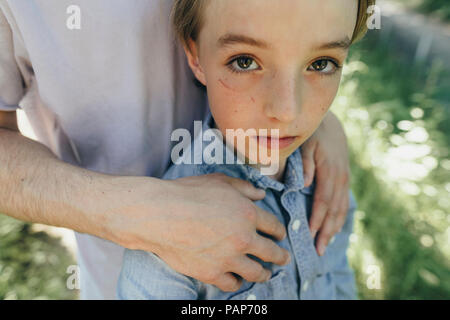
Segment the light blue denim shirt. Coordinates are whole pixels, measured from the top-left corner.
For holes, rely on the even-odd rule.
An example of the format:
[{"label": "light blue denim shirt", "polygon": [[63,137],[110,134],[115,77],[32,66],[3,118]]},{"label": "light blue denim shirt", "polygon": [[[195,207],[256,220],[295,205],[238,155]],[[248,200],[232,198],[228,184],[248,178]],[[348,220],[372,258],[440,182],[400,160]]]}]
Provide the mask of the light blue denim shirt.
[{"label": "light blue denim shirt", "polygon": [[[266,197],[254,204],[265,210],[274,214],[287,228],[287,238],[276,242],[279,246],[288,250],[291,255],[291,262],[285,266],[280,266],[254,258],[272,272],[272,277],[264,283],[253,283],[245,281],[237,292],[225,292],[212,285],[204,283],[175,271],[156,255],[152,253],[141,251],[126,250],[117,289],[117,298],[122,299],[179,299],[183,300],[200,299],[259,299],[263,300],[278,299],[356,299],[354,275],[348,264],[346,252],[353,225],[353,217],[356,206],[353,194],[349,190],[350,206],[345,224],[341,232],[335,235],[322,257],[318,256],[308,225],[313,203],[314,184],[307,188],[304,187],[301,147],[288,158],[283,183],[261,174],[259,170],[244,164],[205,164],[205,157],[202,164],[188,164],[172,165],[163,179],[171,179],[215,173],[221,173],[252,182],[254,186],[266,190]],[[213,127],[214,121],[209,113],[204,122],[203,132]],[[199,135],[193,140],[204,147],[211,142],[204,142],[203,136]],[[192,156],[194,152],[185,154],[180,158]],[[221,142],[224,150],[229,146]]]}]

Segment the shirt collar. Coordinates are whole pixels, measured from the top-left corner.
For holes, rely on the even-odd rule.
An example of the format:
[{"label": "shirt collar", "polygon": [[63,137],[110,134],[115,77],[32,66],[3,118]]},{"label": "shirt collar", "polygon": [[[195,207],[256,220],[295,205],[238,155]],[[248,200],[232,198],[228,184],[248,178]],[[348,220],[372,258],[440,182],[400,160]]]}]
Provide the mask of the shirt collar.
[{"label": "shirt collar", "polygon": [[[233,164],[207,164],[209,154],[203,154],[203,161],[200,167],[206,173],[210,173],[216,171],[220,166],[225,172],[229,170],[237,171],[243,177],[254,184],[257,188],[266,189],[270,188],[277,191],[289,190],[296,191],[301,191],[304,193],[311,194],[312,192],[313,185],[307,188],[304,187],[303,166],[300,147],[288,157],[285,170],[283,182],[280,182],[262,174],[258,169],[244,164],[238,164],[236,155],[233,156]],[[214,120],[211,113],[208,111],[203,123],[203,132],[214,127]],[[214,135],[223,150],[224,160],[227,149],[230,154],[234,154],[234,153],[215,131]],[[202,137],[196,137],[196,142],[203,143],[203,149],[212,142],[209,141],[205,142]]]}]

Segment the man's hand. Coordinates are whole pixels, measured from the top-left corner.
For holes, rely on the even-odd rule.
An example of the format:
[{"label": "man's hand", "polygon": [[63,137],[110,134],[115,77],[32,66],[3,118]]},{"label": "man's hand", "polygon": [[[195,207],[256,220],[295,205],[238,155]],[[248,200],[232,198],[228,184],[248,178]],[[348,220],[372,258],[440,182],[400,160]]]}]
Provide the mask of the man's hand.
[{"label": "man's hand", "polygon": [[104,201],[110,203],[111,212],[106,212],[104,216],[111,216],[107,221],[108,231],[106,237],[128,248],[154,252],[176,271],[206,283],[212,284],[225,291],[237,291],[240,287],[243,281],[235,276],[238,275],[250,282],[263,282],[269,279],[271,275],[270,271],[263,268],[261,264],[246,255],[250,254],[265,261],[281,265],[288,263],[290,259],[288,251],[279,247],[272,239],[258,235],[257,230],[281,241],[286,235],[286,229],[273,214],[266,212],[255,205],[251,200],[259,200],[265,197],[265,191],[257,189],[249,182],[219,174],[212,174],[203,176],[182,178],[176,180],[158,181],[158,193],[148,193],[156,188],[151,186],[148,178],[115,178],[115,182],[110,184],[117,186],[116,190],[104,191]]},{"label": "man's hand", "polygon": [[349,192],[350,170],[349,165],[347,140],[343,129],[339,121],[333,113],[329,112],[319,128],[317,130],[302,147],[302,155],[304,167],[305,182],[305,186],[310,186],[313,180],[316,175],[316,185],[314,198],[313,211],[310,220],[310,228],[313,238],[319,233],[316,242],[317,253],[322,256],[331,238],[342,229],[345,222],[349,205]]},{"label": "man's hand", "polygon": [[273,214],[263,211],[251,201],[264,198],[265,192],[257,189],[248,182],[218,174],[172,180],[163,180],[147,177],[129,177],[105,175],[70,165],[59,160],[45,146],[24,137],[18,132],[15,112],[0,112],[0,184],[9,188],[2,188],[0,194],[0,212],[22,220],[67,228],[113,241],[128,248],[154,252],[177,271],[207,283],[213,284],[225,291],[237,291],[242,281],[237,279],[236,274],[251,282],[265,282],[270,276],[270,271],[264,269],[261,264],[246,255],[250,254],[268,262],[283,265],[290,260],[288,251],[279,247],[272,239],[259,235],[256,231],[260,231],[276,239],[283,239],[286,235],[286,229]]}]

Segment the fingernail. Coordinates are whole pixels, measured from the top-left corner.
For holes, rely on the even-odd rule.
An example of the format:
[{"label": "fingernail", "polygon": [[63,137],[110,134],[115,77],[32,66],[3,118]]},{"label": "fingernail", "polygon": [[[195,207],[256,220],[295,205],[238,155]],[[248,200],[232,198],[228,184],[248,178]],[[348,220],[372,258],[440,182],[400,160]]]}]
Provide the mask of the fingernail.
[{"label": "fingernail", "polygon": [[310,180],[309,175],[305,175],[304,178],[304,183],[305,187],[308,187],[309,183],[309,178]]},{"label": "fingernail", "polygon": [[286,261],[284,265],[288,265],[291,261],[291,257],[289,253],[287,253],[287,257]]},{"label": "fingernail", "polygon": [[325,252],[326,249],[324,245],[323,244],[319,244],[318,247],[318,252],[320,256],[323,256]]},{"label": "fingernail", "polygon": [[334,236],[330,239],[329,244],[332,244],[335,240],[335,236]]},{"label": "fingernail", "polygon": [[317,233],[317,230],[311,230],[312,238],[314,239]]}]

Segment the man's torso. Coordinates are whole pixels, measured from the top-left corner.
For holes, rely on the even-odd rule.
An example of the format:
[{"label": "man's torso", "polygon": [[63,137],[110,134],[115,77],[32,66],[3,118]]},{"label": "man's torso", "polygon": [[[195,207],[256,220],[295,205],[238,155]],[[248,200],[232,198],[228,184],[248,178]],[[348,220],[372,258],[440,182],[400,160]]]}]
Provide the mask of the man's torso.
[{"label": "man's torso", "polygon": [[[45,144],[62,160],[95,171],[111,174],[161,177],[170,163],[170,133],[177,128],[192,129],[193,120],[202,119],[205,111],[205,94],[195,86],[183,54],[170,33],[169,17],[172,1],[160,0],[0,0],[0,9],[11,27],[15,58],[20,69],[27,92],[21,103],[39,141]],[[81,266],[82,298],[114,298],[115,284],[119,271],[123,248],[92,236],[78,234],[79,259]],[[69,29],[66,24],[72,13],[66,10],[72,5],[76,5],[80,10],[80,29]]]}]

